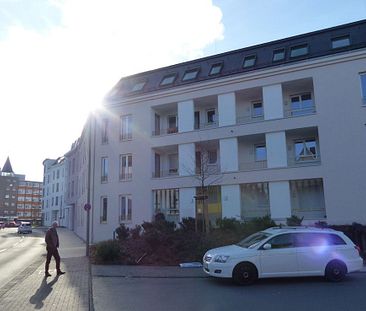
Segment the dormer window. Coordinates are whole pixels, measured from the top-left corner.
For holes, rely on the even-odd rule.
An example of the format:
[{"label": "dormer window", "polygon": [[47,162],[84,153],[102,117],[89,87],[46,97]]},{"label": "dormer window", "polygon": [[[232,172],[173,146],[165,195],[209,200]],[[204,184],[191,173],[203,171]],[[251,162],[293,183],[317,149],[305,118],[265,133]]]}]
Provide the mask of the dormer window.
[{"label": "dormer window", "polygon": [[162,80],[160,84],[161,86],[165,86],[168,85],[173,84],[176,78],[176,74],[169,74],[171,75],[166,75]]},{"label": "dormer window", "polygon": [[293,58],[303,56],[308,54],[309,53],[309,49],[308,44],[304,44],[300,45],[291,47],[290,53],[290,57]]},{"label": "dormer window", "polygon": [[133,85],[131,89],[131,92],[141,91],[144,87],[146,83],[146,81],[141,81],[143,82],[138,82]]},{"label": "dormer window", "polygon": [[182,79],[182,81],[187,81],[192,80],[197,78],[199,72],[199,68],[195,68],[197,69],[187,70],[184,74],[184,75]]},{"label": "dormer window", "polygon": [[350,46],[350,37],[348,36],[340,36],[342,37],[337,37],[332,39],[332,49],[335,49]]},{"label": "dormer window", "polygon": [[209,75],[215,75],[220,73],[222,69],[223,65],[223,63],[215,63],[217,64],[213,64],[210,70]]},{"label": "dormer window", "polygon": [[286,59],[285,58],[285,49],[283,48],[281,49],[277,49],[273,51],[273,56],[272,61],[274,62],[282,60]]},{"label": "dormer window", "polygon": [[247,68],[252,67],[255,65],[256,61],[256,56],[254,53],[253,55],[245,56],[243,64],[243,68]]}]

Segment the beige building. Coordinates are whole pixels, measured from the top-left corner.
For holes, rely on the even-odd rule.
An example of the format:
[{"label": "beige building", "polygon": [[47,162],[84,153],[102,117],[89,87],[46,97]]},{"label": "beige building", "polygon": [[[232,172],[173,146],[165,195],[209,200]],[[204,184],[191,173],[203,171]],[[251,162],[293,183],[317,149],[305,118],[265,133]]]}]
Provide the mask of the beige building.
[{"label": "beige building", "polygon": [[104,109],[90,123],[92,131],[83,131],[84,140],[89,136],[91,143],[90,149],[92,222],[91,232],[92,242],[111,238],[115,228],[121,223],[131,226],[151,220],[156,213],[163,212],[169,220],[179,221],[185,217],[202,217],[202,203],[195,198],[201,195],[199,178],[204,173],[209,216],[213,225],[217,218],[232,217],[242,220],[268,215],[280,222],[293,215],[304,218],[304,223],[323,221],[332,224],[366,223],[366,193],[363,188],[366,183],[366,167],[363,162],[366,157],[366,21],[353,23],[233,51],[122,78],[107,96]]}]

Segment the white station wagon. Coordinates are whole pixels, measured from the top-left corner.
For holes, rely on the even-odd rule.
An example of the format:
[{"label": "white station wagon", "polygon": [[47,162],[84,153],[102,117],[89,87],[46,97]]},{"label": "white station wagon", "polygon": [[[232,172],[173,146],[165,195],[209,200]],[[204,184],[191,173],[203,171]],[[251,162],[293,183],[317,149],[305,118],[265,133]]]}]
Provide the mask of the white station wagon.
[{"label": "white station wagon", "polygon": [[328,281],[341,281],[347,273],[360,270],[364,264],[359,252],[359,248],[346,236],[341,232],[330,229],[323,229],[303,227],[273,227],[254,234],[236,244],[213,249],[206,252],[203,259],[203,268],[206,273],[212,276],[222,278],[232,278],[234,282],[241,285],[253,283],[259,278],[313,276],[325,276]]}]

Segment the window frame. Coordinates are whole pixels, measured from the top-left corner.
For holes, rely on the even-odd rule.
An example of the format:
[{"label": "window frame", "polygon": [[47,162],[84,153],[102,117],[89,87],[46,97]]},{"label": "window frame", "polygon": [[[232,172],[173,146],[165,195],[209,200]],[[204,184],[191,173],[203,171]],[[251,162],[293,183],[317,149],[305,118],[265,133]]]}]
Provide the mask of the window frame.
[{"label": "window frame", "polygon": [[106,224],[108,221],[108,198],[107,196],[103,196],[101,197],[100,214],[100,223],[102,224]]},{"label": "window frame", "polygon": [[[197,79],[198,75],[200,71],[200,69],[198,66],[197,68],[189,69],[185,71],[182,78],[182,82],[192,81],[193,80]],[[195,73],[194,77],[188,78],[185,77],[188,75],[193,73]]]},{"label": "window frame", "polygon": [[[173,85],[176,80],[177,76],[177,73],[171,73],[173,74],[168,74],[164,76],[163,77],[161,81],[160,82],[159,86],[166,86]],[[172,79],[171,81],[169,80]]]},{"label": "window frame", "polygon": [[[222,62],[219,62],[212,64],[209,72],[209,76],[219,75],[222,71],[224,63]],[[217,72],[213,72],[214,68],[216,68],[219,67],[219,70]]]},{"label": "window frame", "polygon": [[[293,144],[294,146],[294,155],[295,163],[300,163],[312,161],[315,161],[319,159],[319,151],[318,142],[316,138],[317,137],[308,137],[310,138],[296,139],[295,139]],[[305,154],[301,156],[300,153],[298,156],[296,153],[296,144],[302,143],[304,152],[311,149],[306,146],[307,141],[308,142],[312,142],[313,140],[315,143],[315,152],[314,156],[310,151],[310,154]],[[308,158],[310,157],[313,159],[305,159]]]},{"label": "window frame", "polygon": [[[331,38],[331,49],[334,50],[341,49],[347,47],[349,47],[351,44],[351,39],[349,34],[347,35],[343,35]],[[343,41],[344,39],[348,39],[348,44],[339,46],[334,46],[333,43],[338,41],[339,42]]]},{"label": "window frame", "polygon": [[366,72],[361,72],[360,74],[359,72],[360,80],[360,88],[361,94],[362,106],[366,106]]},{"label": "window frame", "polygon": [[[267,161],[267,155],[266,144],[264,143],[258,143],[260,144],[255,144],[254,146],[255,162],[262,162]],[[265,154],[265,158],[263,159],[258,158],[257,155],[257,149],[259,148],[264,148]]]},{"label": "window frame", "polygon": [[[290,47],[290,57],[291,59],[303,57],[309,54],[309,45],[308,43],[304,43],[302,44],[298,44]],[[304,49],[302,48],[306,48],[306,52],[302,54],[294,55],[292,55],[294,51]]]},{"label": "window frame", "polygon": [[137,92],[142,91],[147,83],[147,80],[142,80],[144,81],[138,81],[134,82],[134,83],[131,88],[130,92]]},{"label": "window frame", "polygon": [[109,163],[108,162],[108,157],[101,157],[101,182],[103,183],[107,183],[108,181],[108,174],[109,176],[108,167]]},{"label": "window frame", "polygon": [[107,118],[103,118],[102,120],[102,124],[101,139],[101,143],[104,144],[108,144],[108,123],[109,123]]},{"label": "window frame", "polygon": [[[122,223],[131,223],[132,221],[132,205],[133,207],[132,200],[132,195],[130,194],[124,194],[119,196],[119,222]],[[123,209],[123,203],[122,205],[123,199],[125,203],[125,207]]]},{"label": "window frame", "polygon": [[[129,154],[120,154],[120,163],[119,180],[121,181],[125,181],[132,180],[132,170],[133,164],[132,153],[127,153]],[[123,168],[125,168],[126,172],[124,172]],[[125,160],[122,159],[125,158]],[[131,166],[130,164],[131,162]],[[124,165],[125,163],[125,167]]]},{"label": "window frame", "polygon": [[[254,54],[251,54],[244,56],[243,65],[242,63],[242,68],[247,69],[247,68],[251,68],[255,66],[257,61],[257,56],[254,52]],[[249,64],[246,63],[249,62]]]},{"label": "window frame", "polygon": [[[253,101],[251,104],[251,117],[257,119],[255,118],[260,118],[264,117],[264,111],[263,102],[258,100],[259,101]],[[258,105],[259,104],[261,105],[261,109],[262,113],[260,114],[255,114],[256,108],[255,109],[254,105]]]},{"label": "window frame", "polygon": [[[272,58],[272,62],[279,62],[285,60],[286,56],[286,49],[284,48],[277,48],[279,49],[274,49],[273,51]],[[275,55],[280,53],[281,51],[283,54],[283,58],[277,59],[275,59]]]},{"label": "window frame", "polygon": [[121,115],[120,120],[120,141],[123,141],[132,140],[132,114],[124,114],[126,115]]}]

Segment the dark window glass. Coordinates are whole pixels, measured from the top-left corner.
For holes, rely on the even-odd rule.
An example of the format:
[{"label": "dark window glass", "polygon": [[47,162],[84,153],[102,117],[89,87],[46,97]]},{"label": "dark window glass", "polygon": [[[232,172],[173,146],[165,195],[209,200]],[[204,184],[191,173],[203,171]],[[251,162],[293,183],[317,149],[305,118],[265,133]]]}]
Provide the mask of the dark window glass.
[{"label": "dark window glass", "polygon": [[220,63],[212,65],[211,69],[209,73],[209,75],[213,75],[218,74],[221,72],[223,65],[222,63]]},{"label": "dark window glass", "polygon": [[279,61],[284,59],[285,57],[285,49],[278,49],[273,51],[273,57],[272,61]]},{"label": "dark window glass", "polygon": [[306,44],[302,44],[304,45],[295,46],[291,48],[290,56],[291,58],[296,57],[303,56],[307,54],[308,54],[308,45]]},{"label": "dark window glass", "polygon": [[344,245],[346,244],[344,240],[342,238],[335,234],[327,233],[298,233],[295,237],[297,247],[310,247],[338,245]]},{"label": "dark window glass", "polygon": [[160,84],[162,86],[171,84],[175,81],[176,75],[174,74],[170,74],[172,75],[168,75],[163,78]]},{"label": "dark window glass", "polygon": [[339,37],[332,39],[332,49],[335,49],[345,47],[350,45],[350,40],[349,36],[341,36],[343,37]]},{"label": "dark window glass", "polygon": [[251,56],[246,56],[244,59],[243,67],[245,68],[252,67],[255,65],[256,59],[256,55],[249,55]]},{"label": "dark window glass", "polygon": [[199,71],[199,69],[193,69],[195,70],[190,70],[185,72],[184,75],[182,79],[182,81],[186,81],[196,79]]},{"label": "dark window glass", "polygon": [[288,248],[294,247],[294,241],[293,234],[281,234],[269,240],[266,244],[271,244],[271,248],[273,249]]}]

